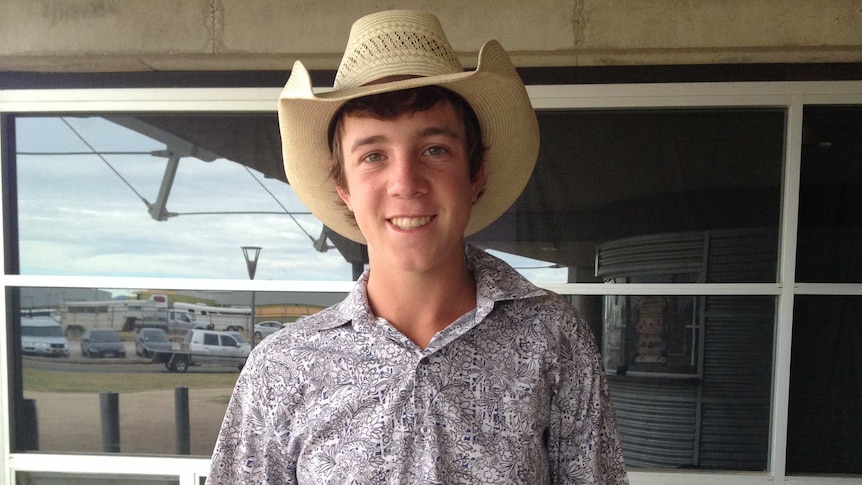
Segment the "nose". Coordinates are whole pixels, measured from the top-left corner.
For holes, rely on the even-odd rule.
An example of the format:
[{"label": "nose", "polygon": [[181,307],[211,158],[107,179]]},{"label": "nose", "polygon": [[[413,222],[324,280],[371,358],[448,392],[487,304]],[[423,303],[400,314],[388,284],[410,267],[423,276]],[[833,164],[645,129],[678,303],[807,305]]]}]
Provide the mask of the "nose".
[{"label": "nose", "polygon": [[390,165],[390,173],[388,189],[389,195],[397,197],[409,198],[413,198],[423,194],[427,191],[427,180],[422,169],[421,161],[415,157],[407,154],[403,154],[396,157]]}]

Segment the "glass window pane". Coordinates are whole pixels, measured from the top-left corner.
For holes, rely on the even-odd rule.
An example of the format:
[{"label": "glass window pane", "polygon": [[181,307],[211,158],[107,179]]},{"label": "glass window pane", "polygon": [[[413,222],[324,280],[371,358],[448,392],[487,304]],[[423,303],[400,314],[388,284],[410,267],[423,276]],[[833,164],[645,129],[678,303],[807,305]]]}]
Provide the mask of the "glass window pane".
[{"label": "glass window pane", "polygon": [[[238,371],[252,346],[251,321],[251,292],[226,292],[119,289],[12,288],[8,300],[21,309],[14,323],[20,342],[13,352],[12,406],[17,437],[13,451],[76,452],[115,452],[103,433],[103,426],[118,426],[120,454],[186,454],[177,439],[176,429],[189,429],[189,454],[199,456],[210,456]],[[291,323],[343,299],[344,293],[254,292],[254,320]],[[83,354],[82,330],[112,328],[121,337],[125,355]],[[185,336],[191,332],[215,335],[214,347],[203,350],[184,347]],[[174,409],[184,401],[186,392],[190,421],[176,423]],[[201,315],[186,319],[175,318],[178,313],[190,316],[190,308],[208,308],[206,322]],[[77,312],[95,301],[110,309],[103,312]],[[58,330],[45,337],[23,328]],[[140,308],[157,301],[158,308],[142,315]],[[117,399],[117,413],[103,399]],[[176,365],[176,358],[187,358],[185,369]],[[223,335],[231,336],[223,341],[234,345],[219,345]],[[205,330],[212,322],[217,330]],[[238,314],[227,310],[245,311]]]},{"label": "glass window pane", "polygon": [[[776,254],[784,144],[785,112],[780,109],[741,109],[583,110],[538,112],[543,142],[534,175],[513,208],[492,226],[470,238],[478,244],[555,264],[569,269],[569,282],[592,282],[596,264],[600,275],[614,273],[620,265],[627,272],[638,269],[654,275],[658,269],[677,274],[681,267],[695,271],[700,282],[776,281]],[[664,254],[664,259],[641,260],[637,248]],[[613,248],[616,243],[635,244],[635,252],[620,253]]]},{"label": "glass window pane", "polygon": [[625,461],[630,470],[640,468],[688,468],[762,471],[767,468],[775,305],[773,297],[707,296],[610,296],[604,297],[604,316],[603,354],[620,430]]},{"label": "glass window pane", "polygon": [[862,224],[862,107],[808,106],[804,111],[797,267],[796,281],[807,282],[862,283]]},{"label": "glass window pane", "polygon": [[257,279],[350,280],[353,274],[352,261],[362,263],[363,252],[352,247],[349,263],[334,246],[340,238],[329,239],[321,223],[308,213],[287,184],[281,162],[281,147],[275,114],[200,115],[72,116],[16,117],[17,177],[20,274],[55,274],[222,278],[247,278],[247,268],[239,247],[251,244],[262,247]]},{"label": "glass window pane", "polygon": [[[15,125],[20,273],[202,278],[247,278],[247,268],[239,248],[250,244],[262,247],[255,278],[289,280],[354,280],[368,262],[365,247],[333,233],[312,216],[294,194],[284,174],[276,114],[163,114],[131,115],[113,114],[101,116],[56,115],[16,117]],[[505,248],[496,253],[530,278],[548,282],[566,282],[567,269],[544,260],[537,261]]]},{"label": "glass window pane", "polygon": [[611,396],[615,407],[627,469],[696,469],[765,471],[768,464],[774,328],[775,324],[775,298],[770,296],[619,295],[583,296],[569,298],[588,321],[600,323],[592,328],[601,347]]},{"label": "glass window pane", "polygon": [[168,476],[146,475],[112,474],[74,474],[47,472],[28,472],[18,471],[16,475],[16,485],[139,485],[176,485],[180,483],[177,477]]},{"label": "glass window pane", "polygon": [[795,298],[788,433],[787,471],[793,474],[862,474],[862,368],[862,296],[824,296],[800,295]]}]

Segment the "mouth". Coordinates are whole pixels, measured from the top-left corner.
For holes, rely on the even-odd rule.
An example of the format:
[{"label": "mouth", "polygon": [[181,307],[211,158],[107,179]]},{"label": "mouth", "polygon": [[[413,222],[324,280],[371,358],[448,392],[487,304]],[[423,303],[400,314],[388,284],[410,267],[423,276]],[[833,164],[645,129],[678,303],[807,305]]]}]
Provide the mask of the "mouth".
[{"label": "mouth", "polygon": [[390,223],[400,229],[405,230],[413,230],[425,225],[426,224],[431,221],[432,217],[430,216],[424,216],[420,217],[396,217],[389,219]]}]

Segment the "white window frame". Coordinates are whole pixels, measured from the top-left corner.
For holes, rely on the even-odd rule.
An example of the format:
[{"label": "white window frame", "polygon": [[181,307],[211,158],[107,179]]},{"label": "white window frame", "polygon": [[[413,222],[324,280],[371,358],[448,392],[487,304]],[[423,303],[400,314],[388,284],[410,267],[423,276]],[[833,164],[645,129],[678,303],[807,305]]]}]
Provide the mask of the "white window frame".
[{"label": "white window frame", "polygon": [[[812,284],[795,282],[795,276],[802,137],[802,112],[805,105],[862,105],[862,81],[812,82],[771,82],[528,86],[528,91],[536,110],[658,108],[768,107],[786,109],[785,155],[782,190],[778,275],[776,283],[736,284],[565,284],[543,285],[547,288],[566,295],[765,295],[777,297],[774,339],[773,375],[768,470],[764,472],[672,471],[659,470],[629,471],[632,485],[733,484],[751,485],[782,484],[861,484],[862,477],[825,477],[786,476],[786,456],[793,304],[795,295],[862,295],[862,284]],[[279,88],[192,88],[174,89],[146,88],[142,89],[98,89],[0,90],[0,114],[147,112],[275,112]],[[180,485],[197,485],[199,477],[208,474],[209,458],[143,457],[124,455],[84,455],[10,452],[9,383],[5,377],[0,382],[0,483],[14,483],[18,471],[42,472],[165,475],[177,475]],[[3,268],[3,288],[16,287],[127,288],[172,288],[186,290],[348,292],[353,282],[182,279],[35,275],[10,275]],[[5,313],[5,290],[0,295],[0,376],[10,375]],[[5,247],[0,247],[0,261],[5,261]]]}]

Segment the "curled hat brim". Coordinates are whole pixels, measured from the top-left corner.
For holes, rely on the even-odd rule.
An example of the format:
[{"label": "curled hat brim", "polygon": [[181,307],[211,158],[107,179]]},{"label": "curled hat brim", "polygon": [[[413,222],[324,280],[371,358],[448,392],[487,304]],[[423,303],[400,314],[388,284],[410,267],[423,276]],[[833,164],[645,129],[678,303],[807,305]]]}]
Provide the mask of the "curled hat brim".
[{"label": "curled hat brim", "polygon": [[348,216],[330,175],[331,159],[328,137],[329,126],[333,117],[346,101],[359,97],[432,85],[443,87],[457,93],[470,104],[478,118],[486,148],[485,161],[486,189],[474,206],[464,235],[470,235],[486,227],[506,212],[520,194],[531,176],[538,155],[539,141],[538,123],[525,88],[508,56],[499,43],[491,40],[480,49],[477,69],[473,71],[407,79],[385,83],[315,93],[307,69],[297,60],[279,99],[278,110],[286,176],[296,194],[315,216],[331,229],[356,242],[365,244],[365,239],[356,224]]}]

